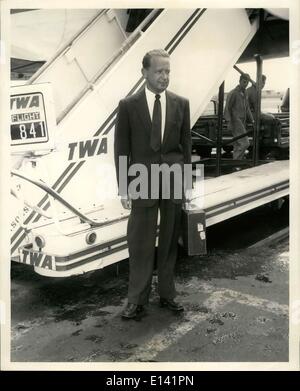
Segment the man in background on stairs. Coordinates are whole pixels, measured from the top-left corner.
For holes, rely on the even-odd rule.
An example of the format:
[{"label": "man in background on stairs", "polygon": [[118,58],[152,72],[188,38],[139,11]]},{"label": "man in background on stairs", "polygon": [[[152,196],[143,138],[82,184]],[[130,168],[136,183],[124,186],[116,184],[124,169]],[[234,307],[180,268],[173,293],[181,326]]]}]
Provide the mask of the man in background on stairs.
[{"label": "man in background on stairs", "polygon": [[[251,85],[246,91],[247,95],[250,109],[253,116],[255,115],[256,104],[257,96],[257,90],[255,85]],[[270,113],[265,113],[261,112],[260,117],[261,125],[265,126],[269,124],[271,125],[274,123],[275,119],[274,115]],[[264,87],[267,79],[265,75],[262,75],[261,82],[261,91]]]},{"label": "man in background on stairs", "polygon": [[228,122],[228,127],[231,131],[234,138],[235,137],[245,134],[245,136],[236,140],[233,144],[233,159],[240,160],[245,157],[245,152],[250,145],[248,137],[246,134],[246,123],[247,119],[250,123],[254,124],[254,120],[249,105],[246,89],[250,79],[250,76],[247,74],[241,74],[239,81],[239,85],[229,92],[227,96],[224,115],[225,118]]}]

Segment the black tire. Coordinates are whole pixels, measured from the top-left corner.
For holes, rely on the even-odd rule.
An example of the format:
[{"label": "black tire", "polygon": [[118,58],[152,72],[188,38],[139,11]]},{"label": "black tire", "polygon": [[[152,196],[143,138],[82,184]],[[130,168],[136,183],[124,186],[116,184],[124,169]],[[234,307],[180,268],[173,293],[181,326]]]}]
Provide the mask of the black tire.
[{"label": "black tire", "polygon": [[231,153],[233,150],[233,146],[231,145],[226,145],[228,146],[223,146],[223,150],[227,153]]},{"label": "black tire", "polygon": [[207,158],[211,157],[212,147],[208,146],[198,146],[195,148],[198,155],[200,155],[201,158]]}]

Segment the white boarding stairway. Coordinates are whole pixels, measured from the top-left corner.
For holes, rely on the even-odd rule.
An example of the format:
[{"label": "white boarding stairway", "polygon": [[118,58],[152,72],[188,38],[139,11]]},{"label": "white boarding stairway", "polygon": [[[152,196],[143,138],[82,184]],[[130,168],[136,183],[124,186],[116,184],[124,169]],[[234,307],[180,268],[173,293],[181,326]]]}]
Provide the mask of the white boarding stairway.
[{"label": "white boarding stairway", "polygon": [[89,21],[52,56],[29,80],[27,84],[47,83],[51,83],[54,99],[57,122],[59,122],[73,105],[80,95],[82,95],[88,88],[92,88],[94,82],[103,73],[103,69],[111,57],[121,48],[123,43],[127,40],[127,35],[124,30],[123,25],[127,17],[126,10],[122,10],[102,9]]},{"label": "white boarding stairway", "polygon": [[[119,100],[138,91],[144,84],[141,74],[141,61],[145,53],[154,48],[163,48],[171,54],[171,79],[169,89],[188,98],[190,103],[192,125],[201,114],[210,99],[249,43],[258,28],[257,21],[250,23],[245,9],[165,9],[136,41],[81,98],[67,113],[59,123],[57,128],[62,147],[57,151],[41,158],[42,162],[34,169],[37,173],[39,165],[47,168],[47,183],[80,210],[101,221],[114,220],[118,217],[125,217],[120,223],[101,231],[99,238],[100,242],[112,240],[116,236],[124,236],[126,231],[126,217],[128,213],[123,210],[118,199],[107,194],[116,184],[113,159],[114,125]],[[85,242],[79,240],[74,233],[89,230],[87,226],[80,227],[80,220],[67,214],[60,218],[67,226],[64,234],[55,230],[54,224],[34,211],[27,208],[22,217],[25,226],[34,224],[36,231],[40,226],[45,235],[49,234],[54,240],[48,240],[49,246],[45,251],[57,253],[81,251]],[[25,183],[24,194],[30,197],[31,203],[47,211],[51,205],[48,197],[39,189]],[[18,255],[18,248],[29,240],[26,231],[15,222],[19,219],[15,215],[12,227],[12,255]],[[123,250],[107,258],[105,265],[121,259],[126,255],[126,247]],[[33,174],[30,164],[19,169],[22,173]],[[89,270],[104,266],[95,260],[85,270]],[[79,268],[59,275],[69,275],[84,270]],[[62,241],[60,246],[59,241],[62,236]]]}]

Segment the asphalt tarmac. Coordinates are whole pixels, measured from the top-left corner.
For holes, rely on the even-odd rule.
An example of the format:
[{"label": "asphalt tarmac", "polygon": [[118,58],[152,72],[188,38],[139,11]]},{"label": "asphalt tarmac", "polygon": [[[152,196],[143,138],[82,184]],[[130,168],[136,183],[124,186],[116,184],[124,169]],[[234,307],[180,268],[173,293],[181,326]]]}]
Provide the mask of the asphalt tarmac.
[{"label": "asphalt tarmac", "polygon": [[12,264],[11,304],[12,320],[11,361],[16,362],[198,362],[288,362],[288,346],[289,336],[288,319],[289,283],[289,246],[288,239],[272,242],[261,247],[248,248],[254,243],[288,226],[288,207],[286,203],[279,212],[269,207],[263,207],[208,229],[208,254],[200,257],[186,257],[181,251],[176,268],[177,299],[186,307],[184,313],[176,314],[158,306],[159,298],[156,292],[156,277],[153,278],[153,288],[150,302],[143,314],[135,320],[124,321],[120,317],[121,310],[126,303],[128,272],[128,261],[80,276],[59,279],[47,278],[35,274],[31,268],[16,263]]}]

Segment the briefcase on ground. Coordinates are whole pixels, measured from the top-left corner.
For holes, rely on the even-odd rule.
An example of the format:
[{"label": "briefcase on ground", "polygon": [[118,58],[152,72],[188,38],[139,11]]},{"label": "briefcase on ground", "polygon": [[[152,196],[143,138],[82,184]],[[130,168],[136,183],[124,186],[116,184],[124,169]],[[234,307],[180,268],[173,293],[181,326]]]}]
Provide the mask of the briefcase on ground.
[{"label": "briefcase on ground", "polygon": [[183,208],[182,213],[182,234],[183,246],[185,251],[189,256],[200,255],[206,254],[206,234],[205,213],[203,210],[195,209],[189,209]]}]

